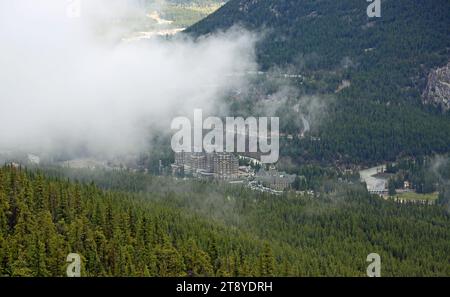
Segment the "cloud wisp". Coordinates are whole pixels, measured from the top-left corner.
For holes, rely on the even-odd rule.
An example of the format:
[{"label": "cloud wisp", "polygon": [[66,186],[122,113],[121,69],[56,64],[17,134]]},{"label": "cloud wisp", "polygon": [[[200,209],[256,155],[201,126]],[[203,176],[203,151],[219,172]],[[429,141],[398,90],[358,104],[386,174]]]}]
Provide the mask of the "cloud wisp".
[{"label": "cloud wisp", "polygon": [[[194,108],[200,107],[205,110],[214,105],[224,93],[244,83],[242,77],[226,75],[230,73],[242,73],[255,69],[254,47],[256,36],[238,29],[216,34],[194,42],[185,36],[169,40],[155,39],[129,43],[121,42],[118,36],[123,32],[114,25],[105,32],[104,25],[120,18],[123,10],[114,10],[114,5],[106,5],[104,0],[90,0],[97,3],[83,9],[81,18],[69,18],[66,14],[66,1],[48,0],[15,0],[0,2],[0,150],[16,150],[39,152],[80,151],[94,155],[111,156],[138,152],[146,149],[148,135],[153,128],[169,128],[172,117],[183,113],[190,114]],[[98,31],[99,19],[104,27]]]}]

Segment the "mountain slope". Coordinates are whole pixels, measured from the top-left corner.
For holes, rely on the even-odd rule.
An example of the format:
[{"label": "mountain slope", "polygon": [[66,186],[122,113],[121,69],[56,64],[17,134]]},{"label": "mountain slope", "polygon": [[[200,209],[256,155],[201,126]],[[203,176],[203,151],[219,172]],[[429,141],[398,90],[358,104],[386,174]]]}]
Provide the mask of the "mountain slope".
[{"label": "mountain slope", "polygon": [[[335,94],[338,100],[329,103],[330,116],[318,133],[322,140],[317,153],[311,156],[312,144],[302,143],[290,148],[293,157],[321,159],[325,157],[338,158],[348,161],[379,161],[403,155],[425,154],[448,151],[450,147],[450,117],[432,108],[422,106],[421,95],[425,87],[428,74],[432,69],[446,64],[450,59],[450,2],[445,0],[419,1],[396,0],[382,1],[382,17],[369,19],[366,14],[367,2],[359,0],[334,1],[330,0],[317,1],[307,0],[296,1],[286,0],[232,0],[216,12],[186,30],[189,35],[200,36],[218,30],[224,30],[238,24],[249,29],[263,32],[264,36],[257,46],[258,60],[263,70],[275,67],[287,67],[310,77],[326,77],[320,82],[327,86],[320,89],[297,87],[304,93],[318,94],[337,89],[342,80],[350,81],[350,86]],[[301,151],[310,151],[306,155]]]},{"label": "mountain slope", "polygon": [[[444,207],[401,204],[368,195],[363,186],[339,184],[338,191],[318,196],[287,194],[280,196],[254,192],[241,186],[200,181],[189,181],[121,171],[83,170],[55,168],[46,170],[47,177],[21,169],[6,167],[0,170],[0,274],[7,274],[59,275],[64,273],[64,260],[69,251],[80,253],[85,259],[86,275],[170,275],[201,274],[231,276],[286,275],[317,276],[366,276],[366,258],[369,253],[378,252],[383,260],[383,276],[450,275],[449,261],[450,217]],[[42,265],[48,269],[37,270],[35,259],[44,259]],[[67,182],[67,178],[84,181],[80,183]],[[260,264],[269,256],[269,266]],[[37,248],[43,244],[45,248],[39,254]],[[105,189],[100,190],[93,183]]]},{"label": "mountain slope", "polygon": [[229,2],[216,12],[188,29],[187,31],[199,35],[230,27],[236,23],[251,29],[267,28],[269,32],[259,48],[260,62],[266,67],[276,64],[294,63],[299,54],[316,53],[320,58],[318,67],[325,68],[333,67],[345,57],[349,57],[370,66],[374,62],[382,62],[395,59],[399,63],[409,60],[419,61],[432,59],[438,63],[447,58],[450,45],[450,3],[445,0],[423,1],[411,1],[403,0],[382,2],[382,17],[369,19],[366,14],[367,2],[358,0],[333,1],[329,0],[321,1],[303,0],[299,1],[285,0],[266,0],[262,1],[234,0]]}]

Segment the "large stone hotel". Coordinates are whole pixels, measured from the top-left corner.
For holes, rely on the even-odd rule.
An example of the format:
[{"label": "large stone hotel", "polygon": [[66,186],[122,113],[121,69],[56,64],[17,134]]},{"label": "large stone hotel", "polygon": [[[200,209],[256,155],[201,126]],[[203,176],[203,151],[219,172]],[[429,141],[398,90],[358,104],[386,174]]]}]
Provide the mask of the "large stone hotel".
[{"label": "large stone hotel", "polygon": [[175,154],[175,162],[172,166],[172,173],[175,174],[182,172],[185,174],[192,174],[193,176],[210,178],[229,179],[238,177],[239,167],[239,162],[237,157],[233,153],[219,152],[210,153],[202,152],[179,152]]}]

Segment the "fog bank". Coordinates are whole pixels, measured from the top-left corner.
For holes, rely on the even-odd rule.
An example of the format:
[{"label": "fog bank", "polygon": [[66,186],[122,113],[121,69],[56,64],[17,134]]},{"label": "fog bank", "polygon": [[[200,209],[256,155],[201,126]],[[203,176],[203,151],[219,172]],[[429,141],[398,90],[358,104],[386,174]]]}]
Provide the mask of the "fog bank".
[{"label": "fog bank", "polygon": [[[67,13],[67,2],[58,0],[16,0],[0,2],[0,150],[17,150],[35,152],[51,152],[70,151],[93,155],[110,156],[139,152],[148,148],[147,138],[153,129],[169,129],[172,118],[176,115],[191,114],[194,108],[209,109],[226,92],[245,83],[242,77],[227,74],[244,72],[255,69],[254,48],[256,37],[250,33],[237,29],[207,37],[196,42],[184,37],[170,40],[156,39],[128,43],[120,41],[127,29],[116,25],[118,19],[123,24],[123,18],[140,11],[123,0],[104,1],[98,0],[84,1],[80,17],[69,17]],[[110,5],[117,1],[121,5]]]}]

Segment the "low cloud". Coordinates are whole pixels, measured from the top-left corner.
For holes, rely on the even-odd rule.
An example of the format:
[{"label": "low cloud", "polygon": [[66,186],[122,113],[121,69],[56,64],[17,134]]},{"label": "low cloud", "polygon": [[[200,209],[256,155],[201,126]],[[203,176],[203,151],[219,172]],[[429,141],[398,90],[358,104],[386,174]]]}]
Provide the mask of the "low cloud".
[{"label": "low cloud", "polygon": [[[179,37],[168,40],[162,38],[135,42],[121,42],[125,29],[104,24],[117,24],[115,20],[123,18],[123,9],[114,9],[122,5],[109,5],[112,1],[89,0],[90,6],[83,6],[81,18],[68,18],[66,11],[67,2],[55,0],[15,0],[0,2],[0,150],[17,150],[33,152],[50,152],[71,151],[94,155],[110,156],[139,152],[147,148],[149,133],[154,129],[169,129],[172,116],[191,113],[195,107],[207,110],[220,100],[221,95],[245,83],[242,77],[230,75],[255,69],[254,48],[256,36],[236,28],[195,41],[185,37]],[[125,13],[136,11],[136,6]]]}]

